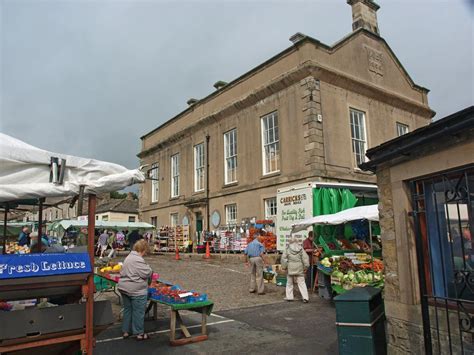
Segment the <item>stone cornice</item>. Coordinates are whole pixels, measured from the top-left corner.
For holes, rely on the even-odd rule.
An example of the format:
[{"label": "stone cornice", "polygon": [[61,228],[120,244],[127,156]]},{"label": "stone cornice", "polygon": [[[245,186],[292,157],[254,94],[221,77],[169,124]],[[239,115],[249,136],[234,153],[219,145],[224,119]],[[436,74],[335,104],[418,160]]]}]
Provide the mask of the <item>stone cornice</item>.
[{"label": "stone cornice", "polygon": [[258,88],[246,96],[231,103],[219,110],[209,115],[190,125],[183,130],[172,135],[150,148],[142,151],[136,155],[140,158],[144,158],[183,139],[198,130],[222,119],[254,105],[258,102],[298,82],[308,76],[313,76],[324,82],[327,82],[348,90],[367,96],[388,104],[404,108],[405,110],[430,118],[435,114],[430,108],[408,98],[388,91],[370,83],[348,75],[344,73],[325,67],[314,61],[310,60],[303,63],[296,68],[274,79],[268,84]]}]

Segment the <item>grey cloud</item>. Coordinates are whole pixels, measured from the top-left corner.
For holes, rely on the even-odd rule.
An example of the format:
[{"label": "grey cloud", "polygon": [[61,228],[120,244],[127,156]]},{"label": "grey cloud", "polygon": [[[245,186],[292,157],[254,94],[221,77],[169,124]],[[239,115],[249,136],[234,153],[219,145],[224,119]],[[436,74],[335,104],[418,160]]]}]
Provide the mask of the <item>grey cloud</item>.
[{"label": "grey cloud", "polygon": [[[1,51],[0,88],[1,92],[0,131],[46,149],[111,161],[133,168],[139,164],[136,155],[140,148],[139,137],[184,109],[188,98],[205,96],[213,90],[212,85],[217,80],[232,80],[290,45],[288,38],[298,30],[331,45],[351,30],[351,13],[346,1],[190,1],[186,2],[144,1],[66,1],[0,0]],[[473,100],[472,11],[466,11],[466,1],[436,1],[436,6],[429,6],[433,1],[406,1],[380,0],[379,23],[382,36],[387,40],[416,83],[432,89],[429,98],[432,107],[441,117],[471,104]]]}]

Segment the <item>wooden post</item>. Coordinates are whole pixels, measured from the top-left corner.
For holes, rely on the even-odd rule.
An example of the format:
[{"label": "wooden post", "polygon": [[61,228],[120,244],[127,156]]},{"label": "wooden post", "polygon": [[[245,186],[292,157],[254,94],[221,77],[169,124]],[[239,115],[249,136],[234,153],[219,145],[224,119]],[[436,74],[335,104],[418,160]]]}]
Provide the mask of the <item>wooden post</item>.
[{"label": "wooden post", "polygon": [[[86,349],[84,349],[88,355],[93,353],[94,337],[93,333],[93,329],[94,323],[93,324],[94,290],[94,274],[92,270],[88,278],[87,292],[86,313]],[[87,243],[89,256],[92,269],[93,271],[94,265],[94,252],[95,222],[96,200],[96,195],[89,194],[88,203],[88,234]]]},{"label": "wooden post", "polygon": [[41,253],[42,251],[42,239],[41,237],[42,233],[43,213],[43,204],[44,200],[42,197],[40,200],[39,198],[39,203],[38,222],[38,230],[37,235],[38,233],[38,239],[36,247],[38,253]]},{"label": "wooden post", "polygon": [[6,254],[6,247],[7,229],[7,222],[9,207],[7,203],[5,207],[4,220],[4,226],[3,231],[4,231],[3,235],[2,246],[3,246],[2,253],[5,254]]},{"label": "wooden post", "polygon": [[173,342],[176,338],[176,310],[175,312],[172,308],[171,313],[170,331],[170,341]]}]

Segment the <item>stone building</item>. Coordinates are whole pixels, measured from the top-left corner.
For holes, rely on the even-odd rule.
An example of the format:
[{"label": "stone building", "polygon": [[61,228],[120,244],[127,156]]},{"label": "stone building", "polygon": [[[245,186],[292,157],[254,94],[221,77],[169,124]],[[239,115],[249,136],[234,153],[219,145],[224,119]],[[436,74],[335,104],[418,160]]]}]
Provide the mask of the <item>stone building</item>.
[{"label": "stone building", "polygon": [[368,150],[367,155],[371,160],[360,167],[376,172],[379,191],[379,208],[385,270],[385,287],[384,294],[388,336],[388,349],[391,354],[422,353],[452,354],[474,354],[474,286],[473,282],[474,254],[472,239],[474,232],[474,107],[470,107],[405,135]]},{"label": "stone building", "polygon": [[219,81],[215,84],[216,90],[202,99],[190,99],[188,108],[155,129],[141,137],[142,149],[138,155],[142,164],[149,164],[151,178],[140,189],[140,210],[142,220],[157,225],[190,224],[192,232],[208,227],[209,216],[213,217],[213,227],[224,224],[239,224],[245,218],[270,218],[276,214],[276,189],[309,181],[320,181],[357,183],[374,182],[375,176],[359,169],[358,164],[364,162],[366,149],[427,124],[434,113],[429,107],[427,98],[428,90],[415,84],[379,32],[376,14],[379,6],[370,0],[348,0],[353,16],[353,31],[332,46],[300,33],[291,37],[292,46],[228,83]]}]

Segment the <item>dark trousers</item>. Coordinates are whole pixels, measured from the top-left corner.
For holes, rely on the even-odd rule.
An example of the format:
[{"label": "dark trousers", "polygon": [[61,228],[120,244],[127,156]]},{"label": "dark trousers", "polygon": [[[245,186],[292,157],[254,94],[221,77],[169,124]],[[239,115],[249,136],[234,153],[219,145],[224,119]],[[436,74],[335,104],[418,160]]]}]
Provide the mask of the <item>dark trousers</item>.
[{"label": "dark trousers", "polygon": [[305,275],[305,282],[309,291],[312,291],[313,288],[315,283],[315,278],[317,270],[317,269],[316,265],[313,265],[309,267]]}]

